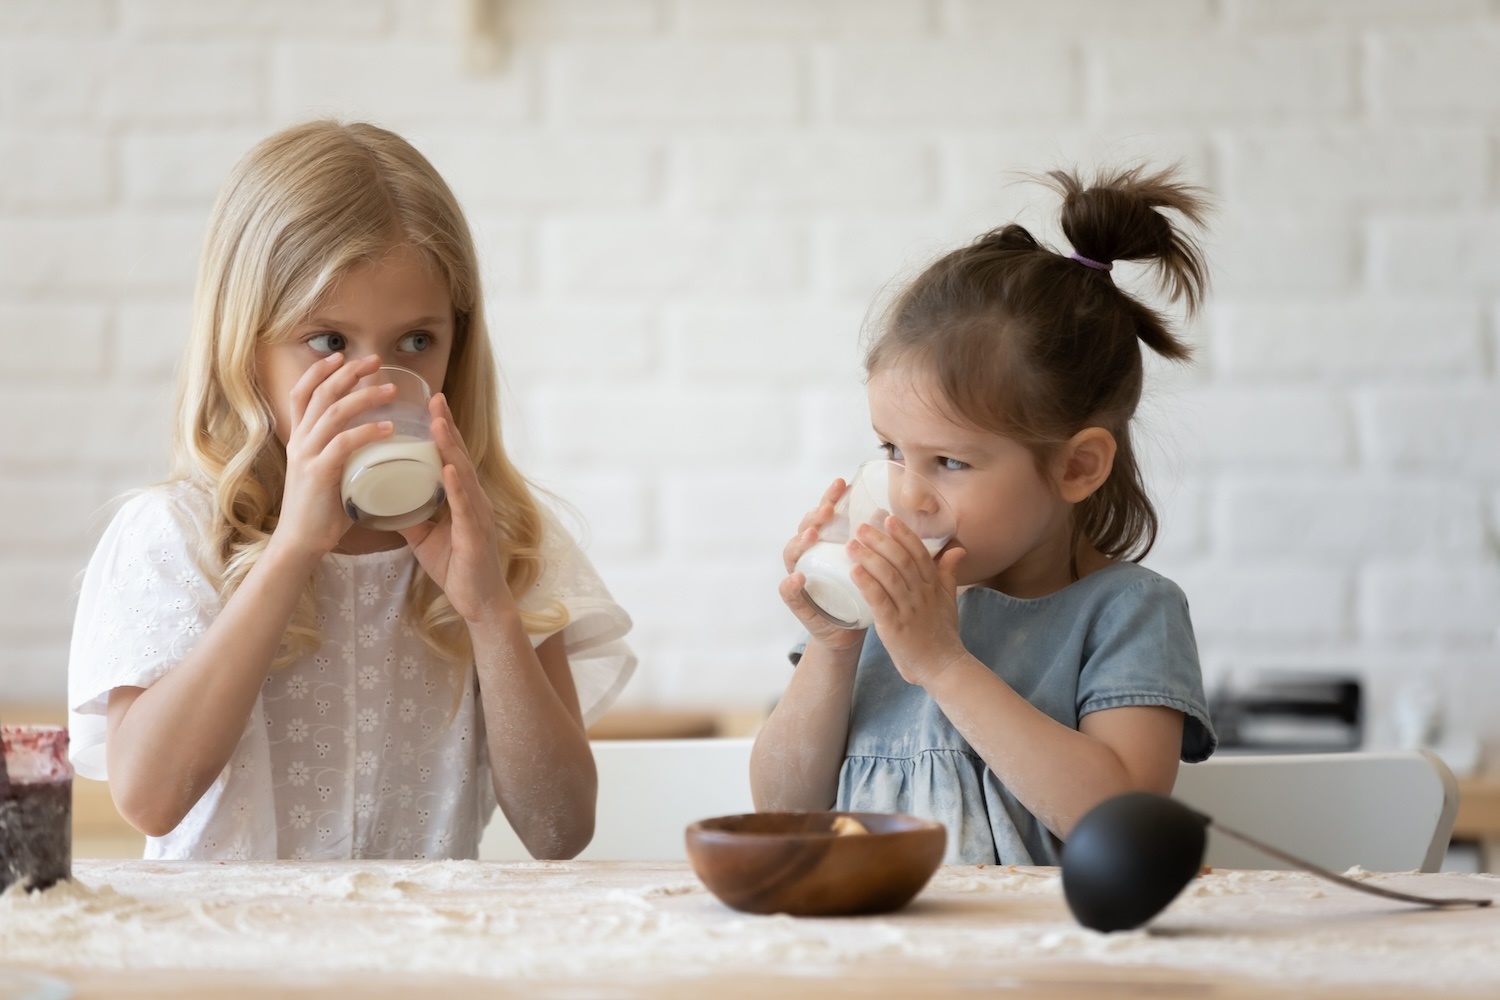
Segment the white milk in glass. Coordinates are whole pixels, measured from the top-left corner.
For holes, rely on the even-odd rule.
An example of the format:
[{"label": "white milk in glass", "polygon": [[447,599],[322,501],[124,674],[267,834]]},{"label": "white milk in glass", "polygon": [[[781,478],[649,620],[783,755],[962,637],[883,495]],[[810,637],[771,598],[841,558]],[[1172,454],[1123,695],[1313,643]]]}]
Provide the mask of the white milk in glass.
[{"label": "white milk in glass", "polygon": [[395,530],[411,526],[429,518],[441,503],[441,463],[435,443],[412,436],[397,435],[361,448],[352,455],[346,467],[342,483],[342,497],[351,517],[361,524],[377,530]]},{"label": "white milk in glass", "polygon": [[[856,564],[848,554],[844,542],[819,541],[813,544],[796,563],[795,570],[806,577],[804,590],[809,600],[833,623],[845,628],[856,629],[868,628],[874,623],[873,612],[850,577],[850,572]],[[934,557],[946,542],[940,539],[924,539],[923,544]]]},{"label": "white milk in glass", "polygon": [[894,516],[918,535],[929,554],[936,555],[954,534],[955,521],[951,508],[932,485],[916,473],[891,460],[874,460],[861,465],[834,507],[832,520],[819,528],[818,539],[798,560],[794,569],[805,577],[804,596],[826,620],[845,629],[864,629],[873,625],[873,614],[849,575],[855,563],[846,552],[846,543],[858,525],[868,524],[885,530],[888,517]]},{"label": "white milk in glass", "polygon": [[430,418],[426,407],[431,395],[426,382],[415,372],[396,366],[385,366],[359,383],[361,387],[388,383],[396,386],[397,395],[385,404],[371,409],[356,420],[354,425],[387,419],[393,423],[393,436],[372,443],[354,452],[346,463],[341,482],[341,496],[347,512],[354,521],[372,529],[390,531],[409,527],[428,519],[445,500],[441,486],[442,462],[430,435]]}]

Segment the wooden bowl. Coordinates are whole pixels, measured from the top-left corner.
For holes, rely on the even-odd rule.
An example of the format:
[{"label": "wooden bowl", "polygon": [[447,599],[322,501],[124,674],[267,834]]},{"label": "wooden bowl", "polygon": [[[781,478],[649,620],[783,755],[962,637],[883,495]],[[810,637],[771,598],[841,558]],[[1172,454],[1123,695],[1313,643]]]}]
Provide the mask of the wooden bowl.
[{"label": "wooden bowl", "polygon": [[[947,829],[939,823],[900,814],[815,812],[811,813],[754,813],[705,819],[686,827],[686,850],[695,873],[716,897],[733,909],[756,914],[784,913],[799,916],[835,916],[892,912],[907,904],[925,885],[943,859]],[[832,832],[833,820],[841,815],[855,818],[869,831],[865,834],[837,835]]]}]

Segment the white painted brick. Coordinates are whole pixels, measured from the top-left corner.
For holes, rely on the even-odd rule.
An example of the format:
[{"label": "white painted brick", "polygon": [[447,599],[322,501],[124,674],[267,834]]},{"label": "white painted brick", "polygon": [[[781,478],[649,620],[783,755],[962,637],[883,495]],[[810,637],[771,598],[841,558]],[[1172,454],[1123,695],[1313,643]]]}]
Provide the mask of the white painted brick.
[{"label": "white painted brick", "polygon": [[128,35],[141,38],[177,38],[188,36],[294,35],[324,33],[345,37],[377,34],[388,28],[390,13],[384,0],[215,0],[207,4],[194,0],[121,0],[122,26]]},{"label": "white painted brick", "polygon": [[102,207],[112,198],[114,185],[113,152],[108,137],[81,133],[68,134],[27,132],[0,134],[0,208],[15,212],[28,212],[38,209],[86,210]]},{"label": "white painted brick", "polygon": [[1188,40],[1149,38],[1107,41],[1093,48],[1091,106],[1109,115],[1129,115],[1153,118],[1211,116],[1215,121],[1222,114],[1324,118],[1353,110],[1357,78],[1355,49],[1350,41],[1334,37],[1230,37],[1213,35]]},{"label": "white painted brick", "polygon": [[[616,599],[631,612],[644,643],[666,639],[675,650],[707,642],[726,650],[764,646],[768,636],[787,636],[787,648],[796,634],[797,622],[778,597],[777,588],[784,574],[778,558],[751,567],[739,561],[704,560],[685,565],[678,563],[652,563],[633,570],[614,571],[607,580]],[[704,662],[699,669],[715,671],[714,662]]]},{"label": "white painted brick", "polygon": [[745,556],[746,566],[782,565],[781,552],[805,514],[814,507],[834,476],[788,469],[777,470],[692,472],[668,475],[661,486],[661,531],[665,552],[684,562],[702,557]]},{"label": "white painted brick", "polygon": [[823,387],[803,392],[798,399],[796,437],[803,466],[811,469],[825,486],[838,476],[848,479],[859,463],[883,456],[871,425],[866,389],[861,383]]},{"label": "white painted brick", "polygon": [[129,124],[200,124],[220,126],[258,120],[264,109],[265,82],[265,53],[253,46],[229,42],[199,41],[189,43],[167,42],[141,42],[122,47],[115,52],[98,111],[110,121]]},{"label": "white painted brick", "polygon": [[650,216],[549,219],[543,227],[541,254],[545,287],[558,292],[633,296],[659,294],[694,296],[729,293],[779,293],[799,290],[806,272],[806,233],[799,224],[745,217],[669,220]]},{"label": "white painted brick", "polygon": [[591,557],[643,557],[650,551],[653,538],[652,529],[653,495],[642,475],[632,472],[598,472],[559,465],[526,470],[528,477],[558,498],[557,512],[563,523]]},{"label": "white painted brick", "polygon": [[1216,362],[1227,374],[1269,377],[1303,378],[1330,375],[1360,378],[1376,377],[1447,376],[1460,378],[1484,366],[1483,316],[1475,304],[1458,300],[1390,300],[1364,299],[1268,305],[1238,305],[1221,307],[1221,337],[1216,346]]},{"label": "white painted brick", "polygon": [[49,473],[80,470],[99,474],[108,469],[136,471],[136,482],[149,482],[163,475],[170,446],[170,414],[174,398],[168,386],[139,385],[126,390],[81,383],[69,388],[13,388],[0,395],[0,426],[27,427],[28,433],[9,436],[0,447],[0,467],[12,472]]},{"label": "white painted brick", "polygon": [[1158,36],[1210,25],[1216,12],[1210,0],[1138,0],[1125,4],[1107,0],[1051,0],[1047,3],[1037,3],[1030,0],[956,0],[953,6],[955,27],[965,34],[978,31],[1013,38],[1018,34],[1031,32],[1104,33],[1115,36],[1125,32]]},{"label": "white painted brick", "polygon": [[69,629],[72,624],[76,600],[75,576],[80,567],[66,561],[32,558],[16,558],[8,555],[0,558],[0,633],[25,639],[51,639]]},{"label": "white painted brick", "polygon": [[549,104],[552,100],[564,120],[571,122],[701,123],[719,125],[735,123],[792,121],[801,113],[805,70],[796,50],[785,45],[752,43],[652,43],[561,44],[552,51],[548,69]]},{"label": "white painted brick", "polygon": [[96,36],[108,33],[114,26],[114,3],[110,0],[70,0],[60,3],[55,0],[5,0],[0,6],[0,37],[16,37],[25,35],[48,36]]},{"label": "white painted brick", "polygon": [[825,67],[827,109],[837,119],[868,123],[981,123],[992,128],[998,122],[1047,120],[1075,113],[1080,107],[1076,51],[1062,40],[1029,39],[1024,42],[1004,41],[973,42],[967,40],[843,43],[831,51]]},{"label": "white painted brick", "polygon": [[512,385],[532,384],[545,379],[591,376],[621,379],[649,375],[656,356],[654,328],[650,312],[637,306],[544,301],[508,301],[503,299],[488,310],[488,324],[501,371]]},{"label": "white painted brick", "polygon": [[101,487],[87,477],[8,475],[0,479],[0,544],[8,555],[31,557],[56,554],[77,562],[76,568],[81,569],[98,533],[106,522],[104,511],[107,497]]},{"label": "white painted brick", "polygon": [[864,215],[837,219],[818,233],[819,269],[825,277],[826,292],[866,303],[882,291],[888,294],[907,284],[939,256],[976,238],[997,221],[974,218],[951,218],[889,214],[877,216]]},{"label": "white painted brick", "polygon": [[1241,388],[1225,386],[1187,392],[1169,401],[1176,422],[1170,429],[1178,446],[1187,457],[1187,467],[1204,466],[1223,469],[1239,466],[1292,467],[1310,466],[1323,470],[1348,466],[1354,456],[1348,404],[1338,392],[1320,388]]},{"label": "white painted brick", "polygon": [[1208,144],[1203,135],[1189,131],[1131,130],[1007,130],[1000,136],[966,137],[954,142],[950,151],[953,195],[961,204],[982,206],[995,212],[995,225],[1026,216],[1022,223],[1031,226],[1030,218],[1051,218],[1058,208],[1058,199],[1040,185],[1028,182],[1024,174],[1071,168],[1090,178],[1100,169],[1144,162],[1160,168],[1175,163],[1181,164],[1180,178],[1190,183],[1211,187],[1212,173]]},{"label": "white painted brick", "polygon": [[[661,0],[510,0],[505,4],[503,28],[508,38],[529,43],[532,39],[595,35],[607,37],[645,33],[657,29],[664,19]],[[466,30],[466,0],[394,0],[395,33],[403,38],[416,37],[449,41],[463,37]]]},{"label": "white painted brick", "polygon": [[115,47],[103,42],[18,41],[0,33],[0,115],[3,119],[51,129],[95,121],[112,72]]},{"label": "white painted brick", "polygon": [[[377,41],[365,43],[287,43],[276,46],[272,60],[272,109],[278,120],[326,116],[370,120],[412,134],[409,138],[420,143],[422,132],[438,124],[458,122],[472,128],[517,122],[530,116],[534,99],[533,70],[526,52],[518,52],[503,73],[473,77],[464,75],[460,43],[457,38],[441,42]],[[414,85],[412,73],[420,72],[421,86]]]},{"label": "white painted brick", "polygon": [[235,129],[231,130],[196,130],[189,132],[138,132],[127,135],[123,141],[124,192],[127,203],[155,207],[192,207],[206,210],[211,206],[232,168],[264,135],[260,130]]},{"label": "white painted brick", "polygon": [[0,289],[37,293],[93,291],[191,291],[205,226],[204,218],[154,214],[111,218],[50,218],[0,219]]},{"label": "white painted brick", "polygon": [[1325,295],[1350,289],[1357,281],[1360,257],[1355,226],[1351,220],[1302,216],[1293,217],[1225,211],[1225,216],[1215,224],[1212,236],[1205,246],[1213,275],[1215,293],[1259,298],[1275,295]]},{"label": "white painted brick", "polygon": [[72,380],[86,381],[103,374],[105,369],[108,314],[102,306],[53,304],[15,305],[0,302],[0,345],[5,361],[0,370],[0,380],[7,384],[34,384],[39,381]]},{"label": "white painted brick", "polygon": [[191,301],[187,295],[170,302],[130,302],[119,307],[114,351],[115,369],[131,379],[145,379],[164,384],[172,380],[175,371],[187,348],[191,321]]},{"label": "white painted brick", "polygon": [[1232,24],[1258,28],[1301,28],[1330,24],[1429,23],[1446,19],[1468,19],[1476,16],[1483,17],[1487,11],[1486,0],[1320,0],[1310,3],[1305,0],[1227,0],[1226,18]]},{"label": "white painted brick", "polygon": [[7,704],[26,705],[65,705],[67,693],[68,633],[58,628],[57,635],[49,640],[33,641],[7,641],[7,654],[0,662],[0,689]]},{"label": "white painted brick", "polygon": [[750,207],[797,208],[863,206],[886,211],[920,207],[931,202],[936,191],[936,155],[931,145],[917,140],[840,138],[687,139],[674,147],[669,177],[672,200],[694,208],[743,210]]},{"label": "white painted brick", "polygon": [[1325,477],[1317,480],[1226,482],[1222,487],[1221,534],[1230,555],[1257,558],[1332,556],[1353,559],[1373,554],[1481,557],[1484,546],[1484,522],[1478,489],[1455,482],[1392,481],[1365,479],[1332,480]]},{"label": "white painted brick", "polygon": [[1500,290],[1500,213],[1468,213],[1462,216],[1411,216],[1376,220],[1371,223],[1371,269],[1376,285],[1418,295],[1451,292],[1492,292]]},{"label": "white painted brick", "polygon": [[773,463],[786,460],[790,455],[792,427],[786,399],[778,392],[758,389],[689,389],[638,384],[626,387],[588,391],[544,390],[533,395],[529,418],[539,443],[539,452],[553,461],[599,462],[605,464],[688,462],[724,467],[743,463]]},{"label": "white painted brick", "polygon": [[1208,550],[1210,538],[1208,527],[1208,485],[1201,479],[1168,479],[1148,476],[1146,480],[1148,493],[1158,514],[1158,535],[1146,564],[1154,566],[1154,560],[1181,560],[1202,555]]},{"label": "white painted brick", "polygon": [[686,32],[709,35],[790,37],[835,35],[840,38],[862,35],[904,35],[925,32],[932,24],[932,13],[926,0],[821,0],[813,4],[802,0],[758,0],[750,4],[739,0],[679,0],[675,10],[678,23]]},{"label": "white painted brick", "polygon": [[660,169],[655,144],[641,140],[495,135],[471,132],[426,137],[420,146],[465,205],[487,208],[562,208],[594,207],[616,209],[642,205],[654,196]]},{"label": "white painted brick", "polygon": [[1489,113],[1495,106],[1494,96],[1500,89],[1500,30],[1491,24],[1450,29],[1425,30],[1405,28],[1378,34],[1368,44],[1371,103],[1377,111],[1401,114],[1434,112],[1445,116],[1466,112]]},{"label": "white painted brick", "polygon": [[861,329],[866,311],[858,306],[727,304],[673,306],[664,317],[668,356],[679,362],[685,373],[706,379],[753,380],[776,384],[814,380],[857,383],[862,377]]},{"label": "white painted brick", "polygon": [[1287,566],[1206,566],[1174,572],[1170,577],[1185,591],[1196,635],[1209,642],[1227,640],[1326,642],[1343,638],[1348,632],[1351,604],[1350,581],[1342,571],[1293,565]]},{"label": "white painted brick", "polygon": [[1368,455],[1379,465],[1400,469],[1415,469],[1485,476],[1500,475],[1500,389],[1458,384],[1419,389],[1373,389],[1365,391],[1355,403]]},{"label": "white painted brick", "polygon": [[1487,186],[1488,138],[1482,128],[1463,128],[1382,130],[1368,129],[1284,129],[1235,135],[1226,140],[1224,200],[1237,207],[1305,205],[1310,208],[1378,205],[1382,208],[1415,205],[1475,204],[1483,199]]},{"label": "white painted brick", "polygon": [[1445,564],[1435,565],[1424,563],[1367,568],[1360,576],[1359,622],[1363,633],[1378,639],[1493,640],[1500,625],[1500,570],[1493,563]]},{"label": "white painted brick", "polygon": [[489,293],[512,294],[530,289],[535,280],[535,234],[530,224],[519,220],[514,214],[470,213],[467,218],[474,238],[483,276],[483,287]]}]

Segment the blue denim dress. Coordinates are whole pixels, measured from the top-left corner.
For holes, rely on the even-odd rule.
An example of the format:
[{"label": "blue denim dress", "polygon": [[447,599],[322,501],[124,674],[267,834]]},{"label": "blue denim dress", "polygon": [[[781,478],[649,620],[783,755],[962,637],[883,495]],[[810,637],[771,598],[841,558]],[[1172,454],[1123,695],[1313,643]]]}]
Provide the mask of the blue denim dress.
[{"label": "blue denim dress", "polygon": [[[1196,644],[1184,594],[1173,582],[1133,562],[1116,562],[1048,596],[1022,600],[985,587],[972,587],[959,594],[959,630],[966,649],[1034,706],[1070,729],[1091,712],[1126,706],[1166,706],[1185,713],[1181,758],[1192,763],[1209,757],[1217,743],[1207,711]],[[923,689],[901,679],[875,629],[868,631],[855,679],[849,737],[836,800],[838,810],[905,813],[941,821],[948,829],[947,864],[1059,864],[1061,844],[1003,785]],[[800,658],[806,638],[791,653],[794,664]]]}]

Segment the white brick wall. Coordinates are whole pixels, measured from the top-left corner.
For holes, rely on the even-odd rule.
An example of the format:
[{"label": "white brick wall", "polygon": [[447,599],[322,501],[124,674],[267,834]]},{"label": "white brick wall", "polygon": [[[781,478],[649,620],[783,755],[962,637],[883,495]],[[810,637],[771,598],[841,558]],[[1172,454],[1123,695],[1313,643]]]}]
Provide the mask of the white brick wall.
[{"label": "white brick wall", "polygon": [[1210,312],[1191,330],[1201,361],[1192,373],[1156,367],[1139,441],[1165,523],[1154,562],[1188,591],[1210,676],[1273,665],[1356,669],[1371,679],[1377,738],[1390,701],[1413,677],[1439,688],[1456,723],[1500,742],[1500,127],[1500,7],[1480,0],[515,0],[503,72],[479,77],[464,70],[460,0],[0,0],[0,421],[13,430],[0,452],[0,698],[61,698],[72,589],[112,494],[165,472],[173,369],[182,347],[202,226],[227,168],[258,136],[314,114],[366,117],[400,129],[432,157],[467,206],[480,243],[514,454],[580,513],[598,566],[637,619],[643,666],[629,699],[681,703],[765,701],[786,683],[784,649],[796,630],[774,595],[781,543],[824,485],[872,451],[858,372],[858,336],[873,301],[941,250],[1015,216],[1055,239],[1048,202],[1014,175],[1070,162],[1105,163],[1146,155],[1177,161],[1221,200],[1208,245],[1217,282]]}]

